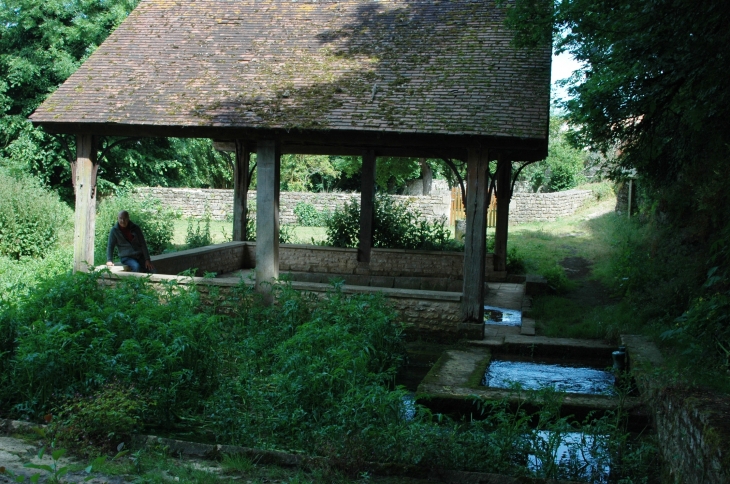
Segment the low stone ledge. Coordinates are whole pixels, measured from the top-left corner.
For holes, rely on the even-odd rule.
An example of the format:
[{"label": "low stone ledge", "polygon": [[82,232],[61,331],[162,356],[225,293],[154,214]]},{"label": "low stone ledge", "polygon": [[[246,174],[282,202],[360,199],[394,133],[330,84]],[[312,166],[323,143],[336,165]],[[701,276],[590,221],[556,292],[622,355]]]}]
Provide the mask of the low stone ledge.
[{"label": "low stone ledge", "polygon": [[[209,460],[218,459],[224,455],[243,455],[262,465],[275,465],[280,467],[299,468],[308,470],[325,468],[329,465],[327,459],[323,457],[294,454],[281,451],[257,449],[231,445],[204,444],[154,436],[136,435],[133,440],[134,446],[165,446],[172,454],[183,457],[207,459]],[[571,481],[565,481],[506,476],[497,474],[448,470],[435,470],[427,463],[421,466],[391,463],[363,462],[358,471],[381,476],[398,476],[430,480],[436,476],[440,482],[451,484],[481,484],[485,483],[496,484],[578,484]]]},{"label": "low stone ledge", "polygon": [[682,387],[661,374],[664,358],[653,342],[644,336],[622,335],[621,340],[626,347],[629,358],[629,368],[643,397],[650,405],[663,459],[673,482],[680,482],[688,484],[721,483],[730,483],[730,406],[730,398],[705,390]]}]

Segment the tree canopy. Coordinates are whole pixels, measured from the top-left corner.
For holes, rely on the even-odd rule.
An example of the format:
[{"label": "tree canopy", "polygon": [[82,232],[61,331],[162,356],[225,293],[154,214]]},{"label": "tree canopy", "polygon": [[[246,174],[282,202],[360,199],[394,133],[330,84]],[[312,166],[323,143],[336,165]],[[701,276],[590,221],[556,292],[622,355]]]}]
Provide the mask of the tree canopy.
[{"label": "tree canopy", "polygon": [[[724,209],[727,204],[725,166],[730,150],[727,140],[730,129],[730,79],[725,72],[730,38],[726,23],[730,15],[730,3],[724,0],[657,0],[638,2],[631,0],[518,0],[510,10],[509,24],[518,30],[517,43],[528,46],[552,34],[556,50],[568,52],[585,65],[568,82],[571,98],[563,103],[573,129],[573,143],[607,152],[617,150],[613,174],[634,170],[657,191],[658,198],[672,199],[668,206],[678,214],[692,210],[708,226],[724,225],[730,218]],[[681,193],[687,201],[679,201]]]}]

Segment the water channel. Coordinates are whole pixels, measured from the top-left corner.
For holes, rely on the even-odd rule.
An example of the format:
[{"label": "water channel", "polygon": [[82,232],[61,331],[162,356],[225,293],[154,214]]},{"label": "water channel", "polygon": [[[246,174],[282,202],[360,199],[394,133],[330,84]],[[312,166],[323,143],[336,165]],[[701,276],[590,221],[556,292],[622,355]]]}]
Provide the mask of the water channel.
[{"label": "water channel", "polygon": [[511,388],[516,384],[527,390],[536,390],[546,387],[551,387],[560,392],[585,394],[608,395],[615,395],[614,382],[614,376],[610,371],[587,367],[580,367],[534,362],[498,360],[493,360],[489,365],[482,381],[482,385],[493,388]]}]

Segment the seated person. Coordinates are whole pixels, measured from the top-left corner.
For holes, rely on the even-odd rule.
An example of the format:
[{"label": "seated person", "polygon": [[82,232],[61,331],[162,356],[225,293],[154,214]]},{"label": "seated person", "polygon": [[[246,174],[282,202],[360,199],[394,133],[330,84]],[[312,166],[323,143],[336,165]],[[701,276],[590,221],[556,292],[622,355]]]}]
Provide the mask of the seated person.
[{"label": "seated person", "polygon": [[113,226],[109,234],[107,249],[107,266],[113,266],[113,256],[114,248],[117,247],[122,264],[129,266],[131,272],[154,272],[154,267],[151,262],[149,253],[141,228],[129,220],[129,215],[127,211],[121,211],[118,215],[118,223]]}]

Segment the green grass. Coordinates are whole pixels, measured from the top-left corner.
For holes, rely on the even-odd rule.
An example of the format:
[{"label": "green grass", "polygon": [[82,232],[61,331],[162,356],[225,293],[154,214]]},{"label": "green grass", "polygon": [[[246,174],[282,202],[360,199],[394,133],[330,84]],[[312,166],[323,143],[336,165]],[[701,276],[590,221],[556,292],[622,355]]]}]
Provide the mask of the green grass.
[{"label": "green grass", "polygon": [[[610,199],[583,208],[571,216],[552,222],[539,222],[511,226],[509,230],[508,247],[515,247],[524,258],[527,272],[541,274],[554,268],[558,262],[567,257],[583,257],[594,262],[594,274],[600,274],[609,262],[614,250],[612,245],[613,235],[617,229],[617,223],[621,222],[620,218],[612,212],[615,200]],[[598,213],[602,215],[592,216]]]},{"label": "green grass", "polygon": [[515,247],[524,260],[527,273],[542,274],[556,290],[557,294],[539,297],[533,301],[532,315],[536,320],[537,334],[554,337],[608,339],[618,343],[619,334],[642,331],[641,320],[626,302],[616,299],[599,304],[586,298],[582,290],[585,280],[569,280],[559,262],[569,257],[580,257],[592,262],[591,273],[586,277],[587,281],[596,281],[612,293],[616,292],[615,260],[620,256],[621,248],[616,241],[626,237],[627,232],[635,229],[625,218],[617,216],[613,211],[615,199],[609,197],[581,209],[573,215],[553,222],[524,224],[510,227],[508,244],[510,248]]},{"label": "green grass", "polygon": [[[307,244],[311,244],[312,238],[318,243],[326,240],[326,228],[322,227],[316,227],[294,226],[294,238],[293,243]],[[228,221],[210,220],[210,232],[214,243],[217,244],[232,240],[233,223]],[[174,220],[174,233],[172,241],[173,246],[178,250],[184,250],[189,219],[185,218]],[[193,218],[193,229],[197,227],[198,219]],[[203,227],[201,221],[201,228]]]}]

